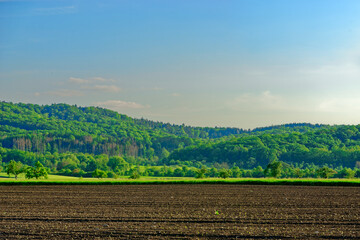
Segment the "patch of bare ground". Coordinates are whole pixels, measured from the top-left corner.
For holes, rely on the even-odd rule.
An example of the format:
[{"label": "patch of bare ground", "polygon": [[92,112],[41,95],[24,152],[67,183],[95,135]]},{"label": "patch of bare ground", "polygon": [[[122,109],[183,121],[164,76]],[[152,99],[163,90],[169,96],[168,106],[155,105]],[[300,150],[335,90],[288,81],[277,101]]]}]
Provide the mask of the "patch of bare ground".
[{"label": "patch of bare ground", "polygon": [[360,188],[346,187],[273,186],[217,185],[124,185],[102,186],[97,185],[79,186],[0,186],[0,239],[244,239],[360,239]]}]

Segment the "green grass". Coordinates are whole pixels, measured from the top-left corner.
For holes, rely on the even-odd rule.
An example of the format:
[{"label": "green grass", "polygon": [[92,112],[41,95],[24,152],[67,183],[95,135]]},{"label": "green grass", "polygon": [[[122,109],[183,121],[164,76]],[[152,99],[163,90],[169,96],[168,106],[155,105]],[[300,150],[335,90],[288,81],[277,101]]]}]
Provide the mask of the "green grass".
[{"label": "green grass", "polygon": [[[4,182],[15,182],[13,181],[20,182],[58,182],[56,181],[65,182],[119,182],[133,182],[137,180],[135,180],[129,179],[129,176],[120,176],[116,179],[112,178],[105,178],[101,179],[95,178],[83,178],[68,176],[59,175],[55,175],[49,174],[47,179],[40,179],[38,180],[34,179],[30,179],[30,180],[25,178],[25,174],[21,174],[19,175],[17,180],[15,180],[14,176],[9,177],[6,173],[2,172],[0,172],[0,185]],[[150,181],[173,181],[173,180],[177,181],[182,180],[192,180],[196,178],[184,177],[141,177],[140,181],[141,180]]]},{"label": "green grass", "polygon": [[232,178],[228,179],[210,178],[201,179],[174,177],[141,177],[140,179],[132,180],[127,177],[121,177],[117,179],[113,179],[107,178],[103,179],[89,178],[82,178],[54,175],[49,175],[48,179],[35,180],[35,179],[28,180],[24,178],[24,175],[20,175],[17,180],[10,178],[4,173],[0,173],[0,185],[115,185],[138,184],[225,184],[270,185],[292,185],[315,186],[353,186],[360,187],[360,179],[284,179],[262,178]]},{"label": "green grass", "polygon": [[[54,181],[68,181],[66,180],[75,181],[80,179],[76,177],[74,177],[66,176],[56,175],[49,175],[47,180]],[[7,181],[14,181],[15,179],[13,175],[10,177],[5,173],[4,172],[0,172],[0,182]],[[20,174],[17,181],[30,181],[25,178],[25,174]]]}]

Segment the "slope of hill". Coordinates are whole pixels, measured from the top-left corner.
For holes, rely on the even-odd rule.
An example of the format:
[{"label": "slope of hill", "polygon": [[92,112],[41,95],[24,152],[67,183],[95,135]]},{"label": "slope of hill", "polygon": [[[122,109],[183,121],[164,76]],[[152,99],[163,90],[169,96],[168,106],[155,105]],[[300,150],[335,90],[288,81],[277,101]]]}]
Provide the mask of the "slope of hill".
[{"label": "slope of hill", "polygon": [[178,144],[189,145],[192,141],[184,137],[178,137],[173,134],[169,134],[164,131],[154,130],[135,123],[133,119],[110,110],[93,107],[87,107],[85,108],[63,104],[54,104],[50,106],[42,106],[31,104],[15,104],[2,102],[0,105],[0,142],[4,148],[14,148],[27,151],[38,152],[81,152],[97,154],[120,155],[128,155],[146,157],[152,157],[155,153],[153,147],[158,147],[157,151],[160,153],[162,148],[161,143],[168,139],[167,148],[172,149],[178,148]]},{"label": "slope of hill", "polygon": [[227,166],[236,165],[243,168],[251,168],[257,166],[266,166],[270,161],[278,159],[293,164],[299,164],[304,163],[321,165],[328,164],[353,167],[360,159],[360,141],[359,126],[339,126],[317,125],[305,123],[297,123],[273,126],[248,130],[236,128],[207,128],[176,125],[142,119],[134,119],[110,110],[96,107],[80,107],[64,104],[42,105],[0,102],[0,143],[3,148],[20,150],[37,153],[63,153],[67,152],[114,156],[118,155],[146,159],[158,164],[171,164],[185,162]]},{"label": "slope of hill", "polygon": [[97,107],[80,107],[63,104],[57,104],[41,106],[34,104],[12,103],[0,102],[0,143],[4,147],[36,152],[64,152],[69,151],[99,154],[118,155],[125,154],[150,158],[154,155],[160,155],[163,148],[169,151],[192,144],[199,139],[208,139],[241,134],[258,134],[264,131],[275,133],[280,133],[292,131],[307,131],[313,128],[324,127],[321,125],[299,124],[275,126],[262,129],[246,130],[235,128],[205,128],[157,122],[141,119],[134,119],[110,110]]}]

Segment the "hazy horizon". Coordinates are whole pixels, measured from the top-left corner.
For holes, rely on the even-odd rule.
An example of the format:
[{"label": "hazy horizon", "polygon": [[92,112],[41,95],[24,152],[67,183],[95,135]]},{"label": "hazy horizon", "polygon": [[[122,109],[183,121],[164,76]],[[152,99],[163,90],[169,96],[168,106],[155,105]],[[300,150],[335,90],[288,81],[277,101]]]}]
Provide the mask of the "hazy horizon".
[{"label": "hazy horizon", "polygon": [[38,104],[64,103],[81,106],[97,106],[114,110],[132,117],[192,126],[254,128],[288,123],[359,124],[360,114],[360,16],[360,2],[355,0],[338,1],[334,0],[299,0],[289,1],[283,0],[199,1],[92,1],[0,0],[0,101],[33,103]]}]

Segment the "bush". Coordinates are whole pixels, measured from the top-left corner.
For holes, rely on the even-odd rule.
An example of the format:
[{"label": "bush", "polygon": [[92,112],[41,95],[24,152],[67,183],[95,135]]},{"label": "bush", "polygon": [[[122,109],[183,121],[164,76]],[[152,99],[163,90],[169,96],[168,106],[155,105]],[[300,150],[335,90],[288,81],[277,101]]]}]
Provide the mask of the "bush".
[{"label": "bush", "polygon": [[92,177],[101,178],[105,178],[107,177],[107,173],[104,171],[99,169],[95,169],[92,174]]},{"label": "bush", "polygon": [[219,172],[219,177],[225,179],[230,177],[230,171],[225,169],[221,169]]},{"label": "bush", "polygon": [[325,166],[321,168],[319,168],[316,172],[317,176],[321,178],[328,178],[335,174],[336,172],[336,171],[326,166]]},{"label": "bush", "polygon": [[356,172],[353,170],[349,168],[343,168],[342,170],[337,173],[339,174],[336,174],[336,177],[342,178],[346,178],[351,179],[349,178],[354,178]]},{"label": "bush", "polygon": [[195,178],[196,178],[200,179],[205,178],[205,173],[208,171],[204,168],[200,168],[202,169],[197,169],[195,173]]},{"label": "bush", "polygon": [[139,179],[140,177],[140,175],[138,171],[133,171],[130,176],[129,178],[132,179]]},{"label": "bush", "polygon": [[109,171],[107,174],[108,177],[111,178],[117,179],[118,177],[118,175],[112,171]]}]

